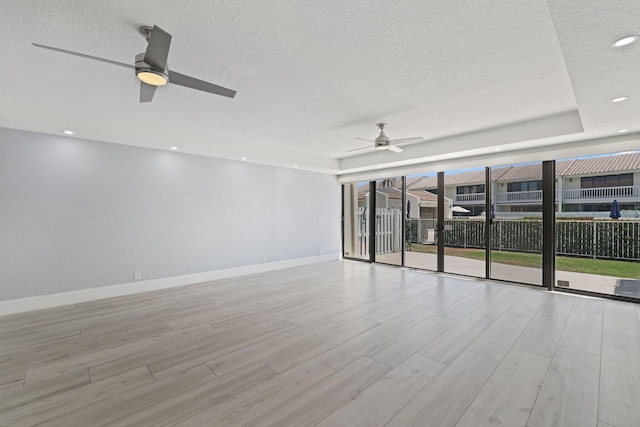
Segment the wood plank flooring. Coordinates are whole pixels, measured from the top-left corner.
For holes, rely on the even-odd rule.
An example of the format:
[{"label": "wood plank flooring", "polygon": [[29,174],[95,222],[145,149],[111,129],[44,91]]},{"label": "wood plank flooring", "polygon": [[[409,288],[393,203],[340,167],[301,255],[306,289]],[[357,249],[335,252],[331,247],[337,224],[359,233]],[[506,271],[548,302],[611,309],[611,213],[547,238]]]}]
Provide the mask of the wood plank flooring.
[{"label": "wood plank flooring", "polygon": [[349,261],[337,261],[320,264],[14,315],[0,317],[0,425],[103,426],[352,426],[531,426],[623,427],[640,425],[640,305],[543,292],[533,289]]}]

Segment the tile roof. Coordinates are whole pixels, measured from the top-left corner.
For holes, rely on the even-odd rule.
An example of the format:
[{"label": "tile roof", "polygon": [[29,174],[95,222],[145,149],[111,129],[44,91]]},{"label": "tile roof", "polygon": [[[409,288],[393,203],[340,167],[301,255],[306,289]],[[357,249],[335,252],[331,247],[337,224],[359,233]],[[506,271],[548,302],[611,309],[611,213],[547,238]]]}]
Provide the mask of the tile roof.
[{"label": "tile roof", "polygon": [[578,175],[617,172],[635,170],[640,170],[640,152],[628,153],[573,160],[571,165],[565,175]]},{"label": "tile roof", "polygon": [[407,193],[413,195],[417,197],[421,200],[430,201],[437,201],[437,195],[427,191],[407,191]]},{"label": "tile roof", "polygon": [[[430,192],[421,190],[413,191],[408,190],[407,193],[419,198],[420,200],[429,201],[437,201],[437,195]],[[394,200],[402,200],[402,193],[400,190],[393,188],[380,188],[376,190],[379,193],[385,194],[389,199]],[[360,192],[358,196],[360,200],[364,199],[369,192]]]},{"label": "tile roof", "polygon": [[542,163],[537,163],[535,164],[509,167],[502,173],[498,177],[493,179],[497,182],[514,181],[538,180],[542,179]]},{"label": "tile roof", "polygon": [[421,177],[413,182],[412,184],[407,186],[407,189],[411,189],[411,190],[415,189],[430,188],[437,188],[437,176],[424,176],[426,177]]},{"label": "tile roof", "polygon": [[388,188],[379,188],[378,187],[377,192],[382,193],[388,196],[389,199],[393,199],[398,200],[402,199],[402,191],[395,188],[390,188],[386,187]]},{"label": "tile roof", "polygon": [[407,188],[409,188],[416,182],[423,178],[424,177],[410,177],[412,178],[407,178],[406,181]]},{"label": "tile roof", "polygon": [[576,159],[570,159],[572,160],[568,160],[558,161],[556,163],[556,175],[559,176],[563,176],[568,175]]},{"label": "tile roof", "polygon": [[[469,171],[457,173],[445,173],[444,181],[446,186],[484,183],[485,179],[485,170],[478,170],[476,171]],[[437,187],[437,177],[433,176],[434,177],[422,177],[422,179],[417,181],[410,186],[407,187],[412,190],[421,189],[432,189]],[[500,167],[491,169],[492,179],[496,180],[506,172],[513,167]]]}]

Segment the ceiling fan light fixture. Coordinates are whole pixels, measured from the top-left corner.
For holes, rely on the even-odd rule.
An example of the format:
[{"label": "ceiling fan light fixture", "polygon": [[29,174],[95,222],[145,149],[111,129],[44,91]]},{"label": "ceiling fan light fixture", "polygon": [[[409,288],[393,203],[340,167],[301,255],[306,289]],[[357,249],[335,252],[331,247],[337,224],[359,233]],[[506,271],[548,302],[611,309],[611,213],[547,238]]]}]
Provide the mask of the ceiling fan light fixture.
[{"label": "ceiling fan light fixture", "polygon": [[136,74],[139,80],[147,84],[154,86],[163,86],[167,84],[169,80],[168,81],[168,76],[161,72],[155,70],[147,69],[139,69],[141,70],[136,70]]},{"label": "ceiling fan light fixture", "polygon": [[386,150],[388,149],[388,145],[385,145],[379,144],[375,146],[375,149],[378,150]]}]

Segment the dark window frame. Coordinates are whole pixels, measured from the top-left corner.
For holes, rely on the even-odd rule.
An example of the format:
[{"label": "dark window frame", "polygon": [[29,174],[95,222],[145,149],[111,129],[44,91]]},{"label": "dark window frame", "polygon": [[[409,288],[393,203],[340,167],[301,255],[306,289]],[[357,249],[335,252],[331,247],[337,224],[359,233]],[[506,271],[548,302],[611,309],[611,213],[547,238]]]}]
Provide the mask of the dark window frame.
[{"label": "dark window frame", "polygon": [[600,188],[631,186],[634,186],[634,173],[626,173],[624,174],[603,175],[593,176],[581,177],[581,189]]}]

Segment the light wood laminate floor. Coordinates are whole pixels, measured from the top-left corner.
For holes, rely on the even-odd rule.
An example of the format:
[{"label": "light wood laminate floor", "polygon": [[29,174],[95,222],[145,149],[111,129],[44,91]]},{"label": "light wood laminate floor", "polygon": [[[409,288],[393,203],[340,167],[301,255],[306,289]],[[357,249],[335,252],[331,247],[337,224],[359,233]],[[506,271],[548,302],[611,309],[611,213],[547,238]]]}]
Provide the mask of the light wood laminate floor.
[{"label": "light wood laminate floor", "polygon": [[44,425],[61,426],[314,426],[548,426],[640,426],[640,312],[639,305],[544,292],[537,289],[477,281],[349,261],[339,261],[15,315],[0,317],[0,426]]}]

